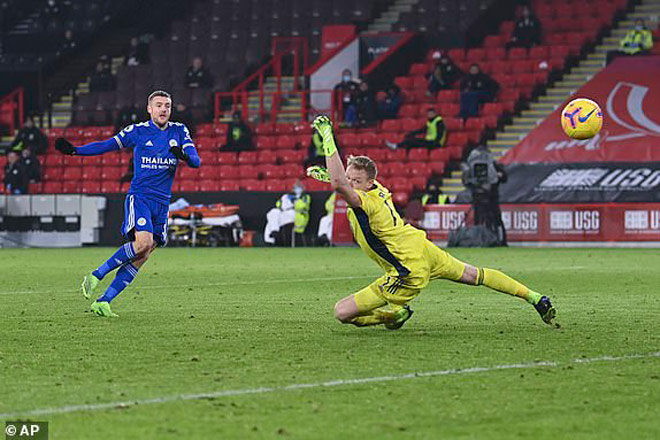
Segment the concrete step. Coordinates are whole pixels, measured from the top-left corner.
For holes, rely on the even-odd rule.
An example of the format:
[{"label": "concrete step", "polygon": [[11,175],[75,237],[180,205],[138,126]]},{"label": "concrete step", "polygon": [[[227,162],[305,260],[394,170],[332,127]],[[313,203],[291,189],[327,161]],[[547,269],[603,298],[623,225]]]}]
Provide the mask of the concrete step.
[{"label": "concrete step", "polygon": [[564,100],[562,99],[557,102],[539,102],[530,104],[530,108],[528,110],[524,110],[522,114],[527,117],[532,117],[541,113],[546,112],[550,112],[554,110],[558,104]]},{"label": "concrete step", "polygon": [[456,178],[460,179],[462,175],[462,172],[459,170],[454,170],[453,172],[452,170],[450,174],[451,178]]},{"label": "concrete step", "polygon": [[461,179],[462,178],[444,178],[442,181],[443,185],[454,187],[458,186],[462,187],[463,185]]},{"label": "concrete step", "polygon": [[[505,130],[499,134],[504,134],[517,135],[511,137],[514,138],[521,134],[525,134],[535,128],[536,124],[516,124],[514,125],[509,125],[505,126],[503,130]],[[499,135],[497,140],[505,140],[499,138]],[[506,140],[512,140],[511,139]]]},{"label": "concrete step", "polygon": [[564,87],[553,87],[547,91],[547,95],[550,96],[567,96],[573,93],[575,89],[574,88]]},{"label": "concrete step", "polygon": [[591,59],[583,60],[580,64],[580,66],[591,66],[600,68],[604,67],[605,60],[605,56],[603,59]]},{"label": "concrete step", "polygon": [[403,12],[411,12],[412,10],[412,5],[410,4],[398,4],[400,5],[395,4],[388,9],[391,11],[395,11],[400,13]]},{"label": "concrete step", "polygon": [[457,195],[464,190],[464,187],[455,187],[441,186],[440,188],[443,193],[443,194],[456,196]]},{"label": "concrete step", "polygon": [[[560,97],[556,96],[543,95],[538,97],[538,103],[549,104],[556,104],[560,102],[562,102],[562,100]],[[531,105],[535,104],[536,103],[531,103]]]},{"label": "concrete step", "polygon": [[511,131],[501,132],[497,133],[496,138],[496,140],[506,141],[517,142],[523,138],[529,131],[525,130],[524,132],[519,132]]},{"label": "concrete step", "polygon": [[391,30],[391,25],[389,24],[373,24],[369,26],[368,30],[372,32],[387,32]]},{"label": "concrete step", "polygon": [[556,107],[551,108],[553,109],[537,109],[527,110],[522,113],[523,116],[528,117],[534,117],[543,118],[545,117],[553,111]]},{"label": "concrete step", "polygon": [[499,157],[500,156],[502,156],[512,148],[514,147],[509,148],[505,147],[496,147],[490,148],[489,146],[489,150],[495,155]]},{"label": "concrete step", "polygon": [[488,143],[489,147],[511,147],[513,146],[517,143],[512,141],[491,140],[490,140]]}]

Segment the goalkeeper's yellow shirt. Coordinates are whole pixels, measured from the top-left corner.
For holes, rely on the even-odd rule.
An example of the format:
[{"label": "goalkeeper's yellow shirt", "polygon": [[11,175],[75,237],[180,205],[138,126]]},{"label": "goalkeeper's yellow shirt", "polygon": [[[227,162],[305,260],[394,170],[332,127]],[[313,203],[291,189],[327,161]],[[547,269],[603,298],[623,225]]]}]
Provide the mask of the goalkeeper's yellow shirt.
[{"label": "goalkeeper's yellow shirt", "polygon": [[353,234],[358,244],[367,255],[386,271],[388,275],[399,277],[416,276],[416,269],[429,266],[426,260],[425,248],[428,242],[425,232],[404,223],[394,207],[391,193],[376,181],[374,187],[368,191],[356,191],[361,200],[361,208],[348,208],[347,214]]}]

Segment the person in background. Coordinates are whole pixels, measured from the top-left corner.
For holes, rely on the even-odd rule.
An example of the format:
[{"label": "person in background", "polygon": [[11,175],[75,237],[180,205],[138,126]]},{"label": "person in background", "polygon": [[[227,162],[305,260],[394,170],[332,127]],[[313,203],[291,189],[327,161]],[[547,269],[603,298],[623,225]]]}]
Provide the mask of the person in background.
[{"label": "person in background", "polygon": [[233,114],[232,119],[228,126],[226,145],[221,149],[224,151],[242,151],[255,149],[252,143],[252,135],[250,129],[241,118],[241,113],[237,111]]},{"label": "person in background", "polygon": [[300,181],[296,181],[290,193],[285,194],[277,201],[276,206],[267,213],[264,234],[264,241],[269,244],[274,245],[282,245],[287,246],[292,244],[292,238],[301,238],[304,233],[309,222],[311,202],[311,196],[305,193],[304,185]]},{"label": "person in background", "polygon": [[128,106],[130,107],[125,107],[120,110],[117,116],[117,120],[115,122],[115,126],[118,131],[129,125],[137,123],[143,120],[144,116],[144,111],[133,106]]},{"label": "person in background", "polygon": [[32,152],[31,148],[25,148],[21,153],[22,158],[21,159],[26,170],[28,177],[29,183],[35,183],[41,181],[41,165],[39,159]]},{"label": "person in background", "polygon": [[523,5],[521,12],[521,17],[516,21],[511,40],[506,44],[507,49],[513,47],[524,47],[529,48],[541,43],[541,33],[540,22],[533,14],[529,6]]},{"label": "person in background", "polygon": [[367,82],[366,81],[362,81],[359,86],[359,90],[356,97],[356,101],[357,123],[358,127],[367,127],[375,124],[377,118],[376,115],[376,109],[375,100]]},{"label": "person in background", "polygon": [[448,196],[443,194],[437,182],[433,180],[429,180],[425,192],[421,196],[420,200],[423,206],[430,204],[438,204],[443,205],[448,203]]},{"label": "person in background", "polygon": [[334,86],[335,99],[337,99],[337,105],[341,104],[342,112],[343,110],[342,119],[347,125],[352,126],[357,122],[357,112],[355,106],[355,101],[359,88],[359,83],[352,78],[352,73],[350,69],[344,69],[342,73],[342,81]]},{"label": "person in background", "polygon": [[326,215],[321,218],[319,224],[317,236],[318,237],[317,242],[320,246],[330,246],[332,241],[334,211],[336,199],[336,192],[332,192],[332,194],[328,198],[325,203]]},{"label": "person in background", "polygon": [[130,41],[126,56],[125,63],[128,66],[136,66],[148,63],[149,59],[148,53],[148,49],[146,44],[142,43],[138,37],[132,37]]},{"label": "person in background", "polygon": [[[427,108],[427,121],[424,127],[407,133],[402,143],[393,143],[386,140],[386,145],[391,149],[395,149],[402,147],[407,149],[419,147],[430,149],[443,147],[446,139],[447,133],[442,117],[436,111],[434,107]],[[425,134],[423,138],[417,136],[421,134]]]},{"label": "person in background", "polygon": [[35,126],[33,116],[28,116],[25,121],[24,127],[20,129],[11,144],[11,149],[17,151],[21,151],[25,149],[31,149],[34,154],[42,154],[46,152],[48,144],[47,138],[39,128]]},{"label": "person in background", "polygon": [[395,85],[391,85],[387,90],[385,96],[377,102],[377,106],[378,118],[382,120],[385,119],[395,119],[401,106],[403,101],[399,87]]},{"label": "person in background", "polygon": [[207,69],[204,67],[202,57],[195,57],[192,61],[192,65],[188,69],[186,73],[185,79],[185,83],[188,88],[207,88],[212,87],[213,83],[211,76]]},{"label": "person in background", "polygon": [[90,80],[90,91],[93,92],[110,91],[114,90],[115,86],[114,76],[112,75],[110,71],[100,59],[96,65],[95,71]]},{"label": "person in background", "polygon": [[24,194],[28,194],[28,189],[29,177],[25,166],[22,162],[18,152],[10,150],[7,154],[7,163],[4,170],[4,180],[5,190],[7,194],[12,194],[17,195]]},{"label": "person in background", "polygon": [[64,34],[64,39],[59,50],[56,54],[59,57],[70,53],[76,50],[77,46],[72,29],[67,29]]},{"label": "person in background", "polygon": [[612,51],[608,52],[607,57],[606,64],[609,64],[614,58],[622,56],[631,56],[648,54],[653,45],[653,37],[651,31],[646,28],[642,19],[636,19],[634,28],[628,31],[626,35],[620,42],[618,51]]},{"label": "person in background", "polygon": [[437,62],[432,72],[427,75],[428,81],[427,96],[435,96],[439,90],[451,88],[455,82],[459,79],[462,74],[461,70],[455,65],[449,57],[437,51],[437,59],[435,54],[433,55]]},{"label": "person in background", "polygon": [[493,100],[499,88],[498,83],[485,73],[481,71],[480,67],[476,64],[472,64],[469,69],[469,73],[461,79],[460,112],[461,116],[465,119],[477,115],[479,110],[479,104]]}]

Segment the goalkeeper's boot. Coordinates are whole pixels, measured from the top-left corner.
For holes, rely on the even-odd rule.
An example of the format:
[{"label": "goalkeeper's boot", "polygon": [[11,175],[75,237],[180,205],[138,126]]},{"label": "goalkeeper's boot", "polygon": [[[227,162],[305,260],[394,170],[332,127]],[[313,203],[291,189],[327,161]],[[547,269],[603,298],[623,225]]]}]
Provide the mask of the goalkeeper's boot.
[{"label": "goalkeeper's boot", "polygon": [[100,282],[100,280],[91,272],[85,276],[81,284],[81,292],[83,296],[87,299],[91,299],[93,292]]},{"label": "goalkeeper's boot", "polygon": [[550,300],[547,296],[542,296],[538,303],[534,305],[535,309],[539,314],[541,318],[546,324],[551,325],[553,324],[553,321],[556,315],[556,311],[552,304]]},{"label": "goalkeeper's boot", "polygon": [[401,328],[405,323],[405,322],[411,318],[414,312],[409,306],[405,305],[400,310],[395,313],[394,320],[390,322],[385,324],[385,328],[392,330],[397,330]]},{"label": "goalkeeper's boot", "polygon": [[107,301],[100,302],[96,301],[91,304],[91,311],[99,316],[106,317],[118,317],[120,316],[112,312],[110,305]]}]

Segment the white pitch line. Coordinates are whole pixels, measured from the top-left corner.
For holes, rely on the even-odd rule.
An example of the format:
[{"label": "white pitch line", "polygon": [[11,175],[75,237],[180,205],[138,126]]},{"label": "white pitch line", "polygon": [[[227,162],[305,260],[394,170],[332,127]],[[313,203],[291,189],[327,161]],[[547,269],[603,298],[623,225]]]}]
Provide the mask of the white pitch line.
[{"label": "white pitch line", "polygon": [[[562,362],[548,361],[499,365],[488,367],[475,367],[459,369],[452,369],[410,373],[406,374],[348,379],[341,379],[323,382],[292,384],[284,386],[251,388],[219,391],[206,393],[174,395],[154,398],[93,404],[70,405],[59,407],[29,410],[22,412],[0,414],[0,419],[8,420],[19,417],[40,416],[60,414],[84,411],[94,411],[125,408],[135,406],[197,400],[246,395],[255,395],[309,389],[344,386],[432,377],[480,373],[518,369],[528,369],[542,367],[556,367],[561,366]],[[613,362],[636,359],[660,358],[660,351],[643,354],[634,354],[619,356],[602,356],[590,358],[581,358],[568,361],[563,364],[584,364],[598,362]]]},{"label": "white pitch line", "polygon": [[[334,277],[326,277],[299,279],[281,279],[253,281],[231,282],[210,283],[202,284],[192,284],[174,285],[170,284],[164,285],[136,285],[131,287],[142,290],[148,289],[167,289],[188,288],[192,287],[196,288],[211,287],[236,286],[260,285],[267,284],[290,283],[305,283],[323,281],[336,281],[360,279],[371,278],[375,279],[381,275],[375,274],[373,275]],[[12,291],[0,291],[0,295],[27,294],[35,293],[36,294],[59,294],[74,293],[78,291],[77,287],[64,291],[42,291],[34,290]]]}]

